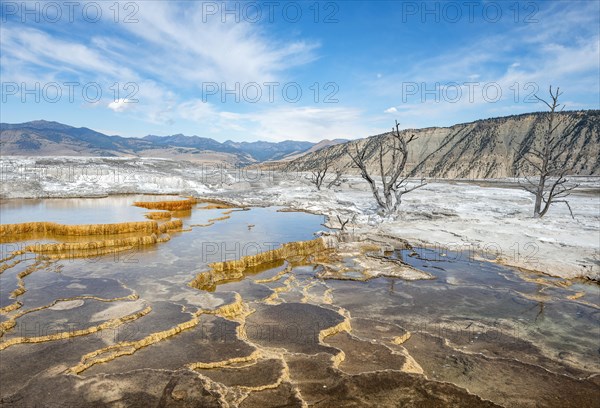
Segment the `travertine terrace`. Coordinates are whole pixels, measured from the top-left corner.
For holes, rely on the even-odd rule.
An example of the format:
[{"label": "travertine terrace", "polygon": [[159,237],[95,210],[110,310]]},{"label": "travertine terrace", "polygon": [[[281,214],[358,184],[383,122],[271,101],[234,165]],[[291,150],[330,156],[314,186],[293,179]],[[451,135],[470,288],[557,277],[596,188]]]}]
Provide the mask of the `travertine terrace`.
[{"label": "travertine terrace", "polygon": [[[1,225],[4,258],[1,265],[0,342],[3,404],[10,406],[106,404],[115,399],[125,404],[167,401],[206,406],[306,405],[327,406],[418,404],[447,404],[465,406],[509,406],[537,401],[560,402],[562,406],[588,406],[598,386],[597,363],[585,350],[593,336],[585,327],[597,311],[594,286],[546,278],[481,260],[411,246],[409,242],[382,234],[328,231],[309,237],[321,227],[317,216],[295,212],[243,207],[212,199],[190,198],[162,201],[157,197],[142,204],[138,216],[148,218],[145,209],[160,210],[151,220],[106,224],[67,225],[51,222]],[[571,329],[583,336],[567,350],[556,350],[554,343],[536,335],[537,330],[553,330],[556,337],[570,335],[543,322],[543,317],[553,324],[572,308],[584,311],[582,323],[573,320]],[[531,319],[528,327],[514,320],[510,303]],[[486,377],[493,364],[507,381],[501,384]],[[240,246],[223,241],[241,231],[248,236]],[[284,225],[303,217],[303,234]],[[26,374],[34,376],[26,384],[18,380]],[[98,391],[107,385],[113,392],[109,395]],[[494,289],[494,281],[503,282],[504,289]],[[272,237],[284,233],[277,244],[266,233]],[[508,381],[526,376],[527,381]],[[435,294],[443,288],[445,297]]]}]

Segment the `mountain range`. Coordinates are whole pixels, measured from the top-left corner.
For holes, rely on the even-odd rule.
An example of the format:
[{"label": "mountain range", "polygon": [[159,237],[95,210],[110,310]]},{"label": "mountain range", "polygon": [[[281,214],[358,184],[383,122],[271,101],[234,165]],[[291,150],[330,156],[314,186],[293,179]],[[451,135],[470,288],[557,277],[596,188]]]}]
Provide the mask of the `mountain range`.
[{"label": "mountain range", "polygon": [[288,156],[297,157],[307,151],[314,151],[316,147],[346,142],[346,140],[337,139],[332,141],[327,140],[317,143],[298,141],[267,142],[263,141],[249,142],[236,142],[230,141],[220,142],[210,138],[178,134],[169,136],[161,136],[149,135],[142,138],[131,138],[119,136],[109,136],[85,127],[78,128],[56,122],[40,120],[17,124],[0,123],[0,154],[4,156],[12,155],[25,156],[46,156],[159,157],[204,162],[227,162],[233,164],[242,165],[275,160],[285,160]]},{"label": "mountain range", "polygon": [[[284,170],[312,171],[328,161],[330,169],[341,169],[345,172],[355,172],[347,149],[362,149],[369,140],[385,144],[391,133],[385,133],[357,140],[326,140],[316,143],[298,141],[268,142],[219,142],[210,138],[183,135],[161,136],[148,135],[142,138],[130,138],[106,135],[87,128],[77,128],[55,122],[36,121],[19,124],[0,124],[0,155],[41,156],[153,157],[208,163],[225,163],[239,166],[264,164]],[[410,145],[407,169],[416,168],[416,174],[432,177],[451,178],[499,178],[523,175],[524,153],[534,148],[540,149],[540,135],[546,125],[546,111],[479,120],[447,127],[437,127],[402,130],[407,135],[414,134],[416,138]],[[558,159],[567,163],[573,174],[588,175],[600,175],[600,110],[559,112],[560,125],[557,130],[562,153]],[[367,156],[367,164],[375,175],[379,168],[377,149],[371,149]],[[387,156],[383,162],[389,163]]]}]

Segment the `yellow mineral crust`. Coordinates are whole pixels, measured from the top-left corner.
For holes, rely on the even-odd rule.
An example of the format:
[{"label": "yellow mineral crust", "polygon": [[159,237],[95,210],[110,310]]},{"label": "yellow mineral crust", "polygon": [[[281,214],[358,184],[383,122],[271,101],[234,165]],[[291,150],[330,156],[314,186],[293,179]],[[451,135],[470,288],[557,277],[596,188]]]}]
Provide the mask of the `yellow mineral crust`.
[{"label": "yellow mineral crust", "polygon": [[133,354],[139,349],[146,347],[173,336],[183,331],[194,327],[198,325],[200,320],[199,315],[194,315],[192,319],[164,331],[153,333],[141,340],[128,342],[122,342],[94,351],[83,356],[79,364],[69,369],[73,373],[78,374],[94,365],[111,361],[119,357]]},{"label": "yellow mineral crust", "polygon": [[[344,317],[343,321],[336,325],[320,331],[318,336],[320,344],[325,344],[323,341],[326,337],[337,334],[344,331],[350,333],[352,329],[351,326],[351,318],[349,312],[342,308],[338,308],[338,313]],[[343,350],[339,350],[339,352],[331,356],[332,366],[335,368],[339,368],[339,366],[345,359],[345,354]]]},{"label": "yellow mineral crust", "polygon": [[226,205],[216,204],[208,204],[208,205],[201,207],[198,209],[204,210],[219,209],[223,209],[230,208],[230,207]]},{"label": "yellow mineral crust", "polygon": [[212,223],[202,224],[191,224],[190,227],[208,227],[214,225],[214,222],[210,222]]},{"label": "yellow mineral crust", "polygon": [[[47,267],[51,262],[46,260],[43,261],[39,260],[34,263],[22,271],[17,274],[17,288],[11,293],[10,297],[15,298],[21,295],[26,292],[25,284],[23,279],[29,275],[37,270]],[[11,305],[7,307],[12,309],[10,310],[14,310],[20,307],[20,302],[18,306]],[[4,313],[4,311],[0,309],[0,313]]]},{"label": "yellow mineral crust", "polygon": [[81,242],[53,243],[43,244],[37,244],[26,246],[25,250],[29,252],[40,253],[74,253],[74,251],[80,251],[100,249],[114,247],[130,247],[147,245],[162,242],[169,239],[164,237],[159,238],[156,234],[146,236],[104,240],[97,241]]},{"label": "yellow mineral crust", "polygon": [[187,367],[193,370],[198,369],[208,369],[224,367],[232,364],[243,363],[257,360],[261,358],[262,354],[259,350],[255,350],[254,352],[247,356],[231,358],[231,359],[215,362],[208,363],[200,362],[196,362],[188,364],[187,363]]},{"label": "yellow mineral crust", "polygon": [[401,336],[397,336],[393,338],[392,343],[397,344],[395,345],[400,345],[407,341],[411,336],[411,334],[410,332],[406,332],[405,334]]},{"label": "yellow mineral crust", "polygon": [[333,304],[333,298],[332,294],[333,290],[332,288],[328,288],[323,294],[323,297],[322,302],[326,304]]},{"label": "yellow mineral crust", "polygon": [[236,321],[240,323],[236,329],[237,338],[241,340],[247,340],[247,335],[245,329],[245,320],[247,316],[255,312],[255,310],[251,308],[244,302],[242,297],[239,293],[235,292],[235,298],[234,302],[221,306],[214,310],[201,310],[197,313],[198,315],[205,314],[210,314],[219,316],[231,320]]},{"label": "yellow mineral crust", "polygon": [[311,298],[310,294],[309,293],[310,289],[316,285],[316,282],[313,281],[303,287],[302,292],[303,296],[301,300],[301,303],[307,303]]},{"label": "yellow mineral crust", "polygon": [[343,331],[350,332],[352,331],[351,324],[351,320],[349,314],[344,310],[340,308],[339,313],[344,316],[344,320],[338,324],[334,326],[320,331],[319,334],[319,341],[322,343],[325,338],[329,336],[337,334]]},{"label": "yellow mineral crust", "polygon": [[[420,364],[415,360],[405,347],[399,346],[399,352],[395,349],[394,353],[399,353],[405,357],[405,361],[400,369],[400,370],[404,372],[417,374],[424,375],[424,371]],[[403,336],[396,337],[392,343],[397,344],[402,344],[400,343],[396,343],[395,339],[402,338],[407,336],[410,337],[410,333],[407,333]]]},{"label": "yellow mineral crust", "polygon": [[[171,237],[166,233],[174,231],[181,231],[183,226],[182,220],[176,219],[159,224],[155,221],[131,222],[111,224],[66,225],[43,222],[16,224],[8,224],[0,225],[0,235],[5,236],[27,233],[41,233],[46,237],[59,236],[96,236],[131,233],[141,233],[148,234],[143,236],[78,242],[35,244],[26,246],[23,251],[17,251],[10,256],[15,256],[20,253],[29,252],[46,254],[51,258],[87,257],[122,251],[141,246],[154,244],[168,241]],[[2,265],[0,272],[12,266]]]},{"label": "yellow mineral crust", "polygon": [[36,337],[15,337],[0,343],[0,350],[6,349],[6,348],[17,344],[36,343],[59,340],[91,334],[102,330],[115,328],[127,322],[135,320],[146,315],[151,312],[151,307],[147,307],[141,311],[136,313],[107,321],[99,325],[80,330],[56,333],[48,335]]},{"label": "yellow mineral crust", "polygon": [[306,285],[302,290],[303,297],[301,300],[302,303],[316,302],[326,304],[333,304],[333,297],[332,295],[333,289],[329,288],[325,290],[320,298],[314,296],[310,294],[310,290],[318,284],[314,281]]},{"label": "yellow mineral crust", "polygon": [[292,289],[292,284],[297,280],[293,275],[290,276],[284,281],[282,286],[277,287],[273,288],[274,293],[269,296],[263,300],[263,303],[273,305],[282,303],[282,301],[279,297],[279,293],[290,292]]},{"label": "yellow mineral crust", "polygon": [[164,233],[181,230],[183,226],[183,222],[179,219],[174,219],[176,220],[167,221],[159,225],[158,230],[159,232]]},{"label": "yellow mineral crust", "polygon": [[245,320],[248,315],[252,314],[255,310],[251,308],[243,302],[243,298],[236,291],[235,296],[235,301],[220,307],[214,310],[204,310],[198,313],[211,314],[216,315],[231,320],[236,321],[240,323],[236,329],[237,338],[244,341],[247,341],[247,334],[245,328]]},{"label": "yellow mineral crust", "polygon": [[207,290],[222,281],[233,279],[239,279],[243,277],[246,270],[250,268],[257,267],[261,265],[281,261],[296,257],[306,257],[318,254],[324,251],[328,248],[325,242],[321,237],[310,241],[304,241],[292,242],[284,244],[279,248],[254,255],[248,255],[236,260],[211,263],[209,271],[200,273],[190,282],[190,286],[203,290]]},{"label": "yellow mineral crust", "polygon": [[285,269],[284,269],[278,273],[274,276],[270,278],[255,280],[255,283],[263,284],[264,283],[269,283],[277,281],[287,274],[292,271],[292,265],[288,264]]},{"label": "yellow mineral crust", "polygon": [[160,220],[169,219],[172,217],[172,213],[169,211],[158,211],[154,212],[149,212],[145,214],[145,217],[152,220]]},{"label": "yellow mineral crust", "polygon": [[280,301],[278,292],[274,292],[269,296],[265,298],[262,302],[269,305],[274,305],[279,304],[282,302]]},{"label": "yellow mineral crust", "polygon": [[341,363],[345,360],[345,353],[341,350],[339,350],[339,353],[332,355],[331,359],[332,363],[332,366],[337,369]]},{"label": "yellow mineral crust", "polygon": [[243,302],[242,297],[236,293],[235,301],[229,304],[224,305],[214,310],[200,310],[194,313],[191,319],[164,331],[153,333],[142,339],[135,341],[122,342],[100,349],[94,351],[83,356],[79,364],[69,369],[72,373],[79,374],[94,365],[111,361],[119,357],[132,354],[141,348],[146,347],[176,335],[185,330],[190,329],[198,325],[202,314],[212,314],[227,318],[235,318],[248,314],[248,309]]},{"label": "yellow mineral crust", "polygon": [[191,210],[192,206],[196,204],[196,200],[192,198],[187,198],[189,199],[182,200],[164,201],[134,202],[134,206],[155,210],[179,211],[186,210]]},{"label": "yellow mineral crust", "polygon": [[217,221],[220,221],[225,220],[230,218],[229,214],[224,216],[211,219],[208,220],[209,223],[213,223]]},{"label": "yellow mineral crust", "polygon": [[307,256],[326,250],[324,241],[320,238],[309,241],[302,241],[286,243],[279,248],[254,255],[245,256],[238,260],[214,263],[209,265],[213,270],[221,272],[234,271],[242,271],[250,267],[258,266],[265,263],[271,263],[275,261],[284,260],[288,258],[299,256]]},{"label": "yellow mineral crust", "polygon": [[12,320],[3,321],[5,322],[0,323],[0,336],[1,338],[4,334],[4,333],[16,326],[16,321],[11,319]]},{"label": "yellow mineral crust", "polygon": [[[16,325],[16,320],[21,317],[27,314],[52,307],[60,302],[64,302],[76,300],[94,300],[104,302],[111,302],[131,300],[136,300],[140,297],[136,294],[132,294],[124,297],[108,299],[94,296],[86,295],[67,298],[56,299],[50,304],[27,310],[12,316],[7,321],[0,323],[0,338],[9,330]],[[12,308],[12,310],[5,310],[15,305],[15,303],[3,309],[7,312],[18,309],[23,305],[19,302],[17,302],[17,307]]]},{"label": "yellow mineral crust", "polygon": [[[4,272],[6,270],[11,268],[15,266],[21,262],[21,259],[18,259],[10,263],[9,262],[5,262],[1,265],[0,266],[0,274]],[[21,251],[16,251],[19,252]]]},{"label": "yellow mineral crust", "polygon": [[274,389],[280,386],[284,382],[288,382],[291,380],[289,372],[289,369],[285,363],[276,381],[270,384],[266,384],[261,386],[253,386],[255,387],[248,386],[239,386],[239,388],[249,392],[253,392],[262,391],[270,389]]},{"label": "yellow mineral crust", "polygon": [[96,224],[66,225],[50,222],[36,222],[13,224],[0,224],[0,237],[5,237],[30,233],[42,233],[49,237],[54,236],[78,236],[101,235],[108,235],[139,232],[153,233],[158,231],[158,225],[156,221],[142,221],[138,222],[130,222],[106,224]]},{"label": "yellow mineral crust", "polygon": [[[25,251],[19,250],[11,252],[6,258],[0,259],[0,263],[5,263],[13,259],[17,256],[22,255],[26,252]],[[6,269],[2,269],[1,271],[0,269],[0,273],[4,271]]]},{"label": "yellow mineral crust", "polygon": [[421,375],[425,374],[423,369],[417,361],[405,350],[403,354],[406,359],[406,360],[401,368],[401,371],[409,373],[419,374]]},{"label": "yellow mineral crust", "polygon": [[241,296],[236,291],[234,302],[224,305],[214,310],[203,310],[199,313],[204,314],[212,314],[220,316],[228,319],[235,320],[240,317],[243,317],[249,314],[249,308],[245,304]]},{"label": "yellow mineral crust", "polygon": [[567,295],[567,299],[574,300],[578,299],[584,296],[585,296],[585,292],[578,292],[572,295],[568,296]]},{"label": "yellow mineral crust", "polygon": [[[17,301],[9,305],[2,308],[0,308],[0,314],[7,314],[15,310],[19,309],[22,305],[22,303]],[[0,323],[0,337],[1,335],[2,330],[6,330],[5,329],[3,325],[7,324],[7,321]],[[15,325],[10,326],[11,327]]]},{"label": "yellow mineral crust", "polygon": [[205,198],[199,198],[195,200],[198,203],[207,203],[208,205],[198,208],[202,210],[217,209],[228,209],[236,207],[232,204],[222,200]]},{"label": "yellow mineral crust", "polygon": [[[291,382],[289,368],[282,355],[278,354],[273,357],[272,352],[264,351],[261,356],[261,358],[271,358],[280,360],[282,363],[282,368],[276,381],[272,383],[259,386],[251,386],[239,385],[235,387],[245,391],[246,393],[242,394],[239,398],[234,400],[234,406],[238,406],[248,397],[249,393],[271,389],[274,389],[278,387],[284,382]],[[230,370],[234,370],[240,366],[239,364],[234,367],[210,367],[213,368],[224,368]],[[259,363],[258,359],[244,366],[245,367]]]}]

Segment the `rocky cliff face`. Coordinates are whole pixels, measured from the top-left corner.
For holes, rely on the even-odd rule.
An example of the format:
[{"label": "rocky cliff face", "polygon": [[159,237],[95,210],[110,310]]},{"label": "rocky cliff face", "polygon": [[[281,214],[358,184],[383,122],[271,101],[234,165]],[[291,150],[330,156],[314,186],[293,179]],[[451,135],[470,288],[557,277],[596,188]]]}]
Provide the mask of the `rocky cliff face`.
[{"label": "rocky cliff face", "polygon": [[[414,134],[418,138],[409,145],[409,162],[407,169],[417,168],[416,174],[430,177],[453,178],[491,178],[512,177],[525,174],[534,174],[527,170],[526,162],[522,156],[533,147],[540,146],[543,129],[547,126],[544,112],[489,119],[442,128],[409,129],[404,131],[406,135]],[[564,152],[558,157],[572,169],[571,174],[586,175],[600,175],[600,111],[596,110],[565,112],[560,114],[562,122],[557,131],[561,138],[560,147]],[[388,133],[331,147],[300,157],[286,166],[287,170],[309,171],[318,167],[327,157],[331,158],[332,165],[350,172],[356,171],[347,153],[347,149],[362,148],[368,139],[375,138],[384,143],[392,136]],[[378,151],[373,150],[369,155],[369,164],[375,173],[378,166]]]}]

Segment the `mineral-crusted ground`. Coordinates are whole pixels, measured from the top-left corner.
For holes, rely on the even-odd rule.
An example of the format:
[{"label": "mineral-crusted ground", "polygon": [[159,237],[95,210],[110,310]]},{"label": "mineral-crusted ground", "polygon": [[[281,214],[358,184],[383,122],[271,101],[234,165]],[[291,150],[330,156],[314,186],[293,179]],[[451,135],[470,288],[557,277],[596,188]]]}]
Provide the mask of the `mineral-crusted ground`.
[{"label": "mineral-crusted ground", "polygon": [[[413,247],[407,241],[379,232],[346,231],[314,237],[324,219],[314,215],[261,208],[239,211],[220,201],[167,200],[169,204],[143,204],[135,223],[125,227],[61,227],[33,224],[25,232],[24,227],[3,227],[0,303],[0,405],[9,407],[130,406],[262,406],[520,406],[593,407],[600,386],[597,344],[600,288],[594,283],[574,282],[507,268],[470,253]],[[67,257],[50,257],[59,251],[139,233],[166,234],[170,239],[87,257],[75,251]],[[148,208],[171,212],[169,217],[156,216],[142,222]],[[51,248],[33,245],[32,239],[43,239],[43,245],[62,244]],[[77,230],[97,235],[68,235]]]}]

